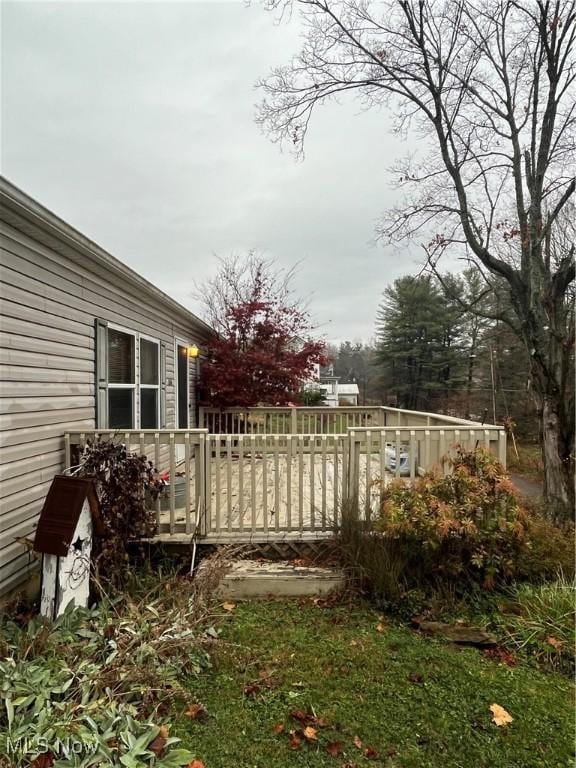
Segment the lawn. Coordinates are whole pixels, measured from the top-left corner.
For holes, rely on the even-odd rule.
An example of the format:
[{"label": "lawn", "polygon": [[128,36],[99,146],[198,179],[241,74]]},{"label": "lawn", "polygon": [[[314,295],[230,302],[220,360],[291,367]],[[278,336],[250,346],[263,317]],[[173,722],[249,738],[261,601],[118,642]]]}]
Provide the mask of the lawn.
[{"label": "lawn", "polygon": [[[348,768],[372,765],[413,768],[485,768],[573,766],[573,688],[568,678],[540,671],[526,664],[510,667],[493,662],[474,648],[459,649],[422,636],[379,615],[366,605],[319,606],[310,601],[265,601],[239,604],[223,619],[221,638],[213,644],[213,671],[190,680],[190,689],[207,711],[203,717],[180,716],[171,729],[207,768],[282,768],[293,766]],[[492,722],[491,704],[499,704],[514,718],[512,723],[500,727]],[[290,730],[302,731],[308,725],[310,739],[300,736],[302,744],[291,743]],[[310,713],[312,718],[302,723],[304,713]]]}]

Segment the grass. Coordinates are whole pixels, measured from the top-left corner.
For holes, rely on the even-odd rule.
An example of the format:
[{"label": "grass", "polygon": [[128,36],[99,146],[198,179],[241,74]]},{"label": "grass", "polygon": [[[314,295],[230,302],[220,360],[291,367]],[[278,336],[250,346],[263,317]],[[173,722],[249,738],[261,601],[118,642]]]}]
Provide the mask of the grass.
[{"label": "grass", "polygon": [[501,619],[507,631],[506,645],[529,656],[553,669],[564,671],[569,674],[574,672],[575,618],[574,606],[575,584],[560,574],[556,580],[537,585],[525,584],[520,585],[511,590],[511,600],[508,606],[508,614]]},{"label": "grass", "polygon": [[[214,644],[212,671],[190,681],[191,690],[207,711],[206,718],[192,719],[182,715],[170,730],[209,768],[251,767],[260,768],[368,766],[372,765],[409,768],[524,768],[573,766],[572,685],[568,679],[523,665],[512,668],[492,662],[475,649],[458,649],[421,636],[406,627],[390,623],[366,605],[319,607],[309,601],[265,601],[239,604],[222,623],[222,637]],[[317,730],[317,740],[304,742],[296,751],[290,748],[289,730],[304,727],[289,716],[295,710],[310,711],[330,724]],[[499,727],[492,722],[489,707],[496,702],[515,718],[509,726]],[[338,756],[329,755],[326,746],[341,741]],[[369,760],[362,750],[372,747],[378,754]],[[354,744],[355,736],[365,745],[360,749]],[[274,732],[282,724],[284,733]]]}]

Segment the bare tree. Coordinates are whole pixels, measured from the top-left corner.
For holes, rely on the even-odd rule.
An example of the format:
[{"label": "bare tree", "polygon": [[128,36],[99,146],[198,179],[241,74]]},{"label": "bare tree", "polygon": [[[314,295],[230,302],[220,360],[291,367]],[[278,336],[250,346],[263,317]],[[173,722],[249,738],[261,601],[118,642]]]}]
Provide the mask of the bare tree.
[{"label": "bare tree", "polygon": [[[286,139],[300,152],[316,105],[352,90],[368,107],[389,106],[398,131],[419,130],[433,148],[426,158],[405,160],[396,169],[398,186],[405,194],[402,204],[385,215],[379,233],[390,241],[420,236],[432,263],[449,249],[460,249],[487,278],[507,282],[514,317],[501,317],[522,338],[530,354],[532,387],[540,413],[547,499],[567,508],[573,503],[574,409],[572,373],[574,342],[574,316],[570,290],[575,277],[574,233],[560,223],[575,194],[576,133],[575,64],[576,4],[573,0],[389,0],[292,0],[301,10],[307,31],[301,51],[288,66],[274,70],[261,84],[266,94],[257,118],[276,140]],[[269,4],[279,9],[285,3],[273,0]]]},{"label": "bare tree", "polygon": [[283,307],[303,312],[307,309],[305,301],[295,296],[292,284],[296,267],[285,269],[277,266],[274,261],[254,251],[249,251],[244,254],[234,254],[218,258],[219,268],[215,275],[204,283],[195,285],[194,297],[203,304],[205,320],[218,332],[227,336],[230,331],[232,322],[230,315],[230,308],[261,300],[264,296],[267,301]]}]

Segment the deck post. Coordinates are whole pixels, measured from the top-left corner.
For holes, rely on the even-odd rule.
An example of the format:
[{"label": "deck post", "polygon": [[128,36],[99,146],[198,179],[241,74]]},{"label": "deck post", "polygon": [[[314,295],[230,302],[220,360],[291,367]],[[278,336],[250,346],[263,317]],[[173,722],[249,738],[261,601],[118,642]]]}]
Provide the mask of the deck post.
[{"label": "deck post", "polygon": [[291,415],[291,434],[296,434],[298,433],[297,422],[297,410],[295,407],[291,407],[290,411]]},{"label": "deck post", "polygon": [[498,458],[504,469],[506,469],[507,458],[506,445],[506,435],[505,431],[499,431],[498,436]]}]

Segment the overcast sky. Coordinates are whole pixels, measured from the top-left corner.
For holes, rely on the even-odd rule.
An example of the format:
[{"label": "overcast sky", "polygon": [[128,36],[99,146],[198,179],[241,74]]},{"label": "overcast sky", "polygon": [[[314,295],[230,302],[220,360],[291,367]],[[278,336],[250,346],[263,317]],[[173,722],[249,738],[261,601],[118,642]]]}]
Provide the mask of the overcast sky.
[{"label": "overcast sky", "polygon": [[304,162],[298,162],[263,135],[254,121],[255,106],[261,97],[254,84],[275,64],[286,63],[299,48],[299,19],[278,25],[259,3],[211,2],[46,3],[2,2],[2,173],[33,197],[195,312],[200,310],[192,295],[194,282],[203,280],[217,269],[216,256],[257,248],[287,267],[300,262],[296,288],[309,298],[315,320],[328,340],[370,339],[381,291],[398,276],[413,271],[418,262],[417,252],[394,252],[373,243],[374,226],[381,212],[395,201],[387,167],[408,148],[389,133],[385,112],[363,112],[355,101],[325,106],[312,122]]}]

